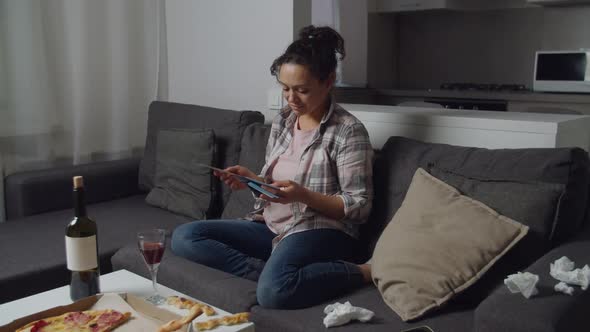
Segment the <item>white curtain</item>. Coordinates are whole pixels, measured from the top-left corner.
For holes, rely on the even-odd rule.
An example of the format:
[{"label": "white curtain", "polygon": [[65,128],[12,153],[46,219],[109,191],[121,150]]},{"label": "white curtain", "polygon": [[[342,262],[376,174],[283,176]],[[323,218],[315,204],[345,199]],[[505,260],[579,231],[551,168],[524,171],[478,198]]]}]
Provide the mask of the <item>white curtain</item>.
[{"label": "white curtain", "polygon": [[[2,178],[17,171],[129,157],[141,153],[145,138],[148,104],[155,99],[167,99],[167,78],[164,0],[0,0],[0,205],[4,203]],[[0,221],[3,220],[4,207],[0,206]]]}]

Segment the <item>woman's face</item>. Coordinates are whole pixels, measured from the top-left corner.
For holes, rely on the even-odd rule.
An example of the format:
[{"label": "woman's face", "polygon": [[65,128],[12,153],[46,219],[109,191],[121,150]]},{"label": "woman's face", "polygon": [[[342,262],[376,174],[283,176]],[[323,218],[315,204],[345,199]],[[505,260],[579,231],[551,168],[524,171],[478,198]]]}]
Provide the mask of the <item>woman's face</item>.
[{"label": "woman's face", "polygon": [[334,80],[333,75],[323,82],[313,76],[306,66],[297,64],[285,63],[280,68],[277,80],[282,85],[283,91],[283,96],[288,103],[292,111],[296,113],[298,116],[311,114],[317,112],[323,112],[331,90]]}]

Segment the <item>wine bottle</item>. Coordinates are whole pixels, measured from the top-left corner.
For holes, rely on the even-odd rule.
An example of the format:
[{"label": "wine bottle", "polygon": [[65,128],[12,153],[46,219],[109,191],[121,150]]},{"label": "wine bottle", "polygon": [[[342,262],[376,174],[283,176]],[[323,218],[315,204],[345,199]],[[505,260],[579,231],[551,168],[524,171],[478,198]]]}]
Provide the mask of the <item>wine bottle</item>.
[{"label": "wine bottle", "polygon": [[73,189],[75,218],[67,225],[65,237],[66,247],[67,268],[71,271],[70,296],[73,301],[99,293],[99,273],[97,235],[97,226],[95,222],[87,216],[84,195],[84,185],[82,176],[75,176],[73,179]]}]

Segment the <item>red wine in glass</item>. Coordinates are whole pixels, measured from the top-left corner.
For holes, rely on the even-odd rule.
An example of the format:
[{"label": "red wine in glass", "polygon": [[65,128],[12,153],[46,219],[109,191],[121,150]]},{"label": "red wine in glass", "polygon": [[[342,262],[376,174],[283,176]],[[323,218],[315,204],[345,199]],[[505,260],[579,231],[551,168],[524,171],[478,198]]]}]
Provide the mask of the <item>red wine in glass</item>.
[{"label": "red wine in glass", "polygon": [[154,294],[146,299],[146,300],[155,305],[159,305],[165,302],[165,298],[159,295],[157,289],[157,274],[163,254],[164,254],[166,239],[166,231],[162,229],[153,229],[139,232],[137,236],[139,250],[142,254],[151,276],[154,292]]},{"label": "red wine in glass", "polygon": [[141,249],[143,256],[145,260],[148,265],[159,264],[163,255],[164,251],[164,244],[156,242],[145,242],[142,249]]}]

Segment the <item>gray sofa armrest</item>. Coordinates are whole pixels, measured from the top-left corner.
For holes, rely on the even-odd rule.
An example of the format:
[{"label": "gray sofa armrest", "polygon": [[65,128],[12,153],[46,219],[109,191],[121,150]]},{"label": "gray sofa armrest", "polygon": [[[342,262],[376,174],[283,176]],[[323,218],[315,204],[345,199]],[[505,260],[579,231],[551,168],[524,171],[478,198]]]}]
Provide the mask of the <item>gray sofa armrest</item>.
[{"label": "gray sofa armrest", "polygon": [[504,331],[533,331],[537,332],[578,331],[585,329],[590,323],[588,312],[590,305],[590,290],[583,291],[579,286],[574,286],[574,292],[573,296],[555,292],[553,288],[558,281],[550,276],[549,264],[565,255],[576,263],[576,269],[590,263],[590,230],[588,229],[572,241],[564,244],[554,249],[532,264],[526,271],[537,274],[540,279],[537,285],[540,293],[528,300],[519,294],[511,294],[504,285],[495,290],[489,297],[480,303],[475,312],[475,330],[479,332]]},{"label": "gray sofa armrest", "polygon": [[72,195],[72,177],[78,175],[84,176],[86,185],[86,203],[93,203],[125,197],[140,193],[138,186],[138,178],[139,158],[134,158],[94,163],[88,164],[17,173],[5,177],[5,199],[7,220],[14,219],[45,212],[70,208],[73,206]]}]

